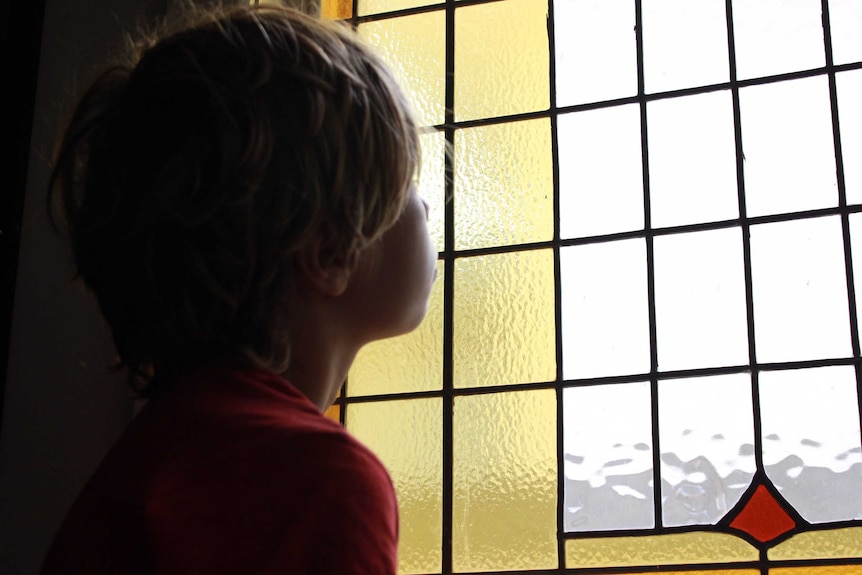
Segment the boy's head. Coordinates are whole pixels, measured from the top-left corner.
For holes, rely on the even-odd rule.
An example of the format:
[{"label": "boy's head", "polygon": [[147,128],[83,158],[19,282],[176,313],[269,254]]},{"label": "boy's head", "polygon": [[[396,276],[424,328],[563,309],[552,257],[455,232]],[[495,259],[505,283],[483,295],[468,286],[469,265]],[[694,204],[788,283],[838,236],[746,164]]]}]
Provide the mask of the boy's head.
[{"label": "boy's head", "polygon": [[291,349],[286,324],[295,283],[295,256],[315,241],[323,258],[351,261],[395,223],[405,204],[418,161],[418,139],[409,106],[385,66],[346,28],[325,24],[291,10],[271,8],[235,8],[206,15],[185,28],[140,47],[131,65],[111,68],[96,81],[78,105],[60,147],[52,179],[52,192],[62,199],[79,274],[94,293],[111,328],[120,357],[140,391],[151,391],[167,376],[225,356],[242,358],[277,371],[286,367]]}]

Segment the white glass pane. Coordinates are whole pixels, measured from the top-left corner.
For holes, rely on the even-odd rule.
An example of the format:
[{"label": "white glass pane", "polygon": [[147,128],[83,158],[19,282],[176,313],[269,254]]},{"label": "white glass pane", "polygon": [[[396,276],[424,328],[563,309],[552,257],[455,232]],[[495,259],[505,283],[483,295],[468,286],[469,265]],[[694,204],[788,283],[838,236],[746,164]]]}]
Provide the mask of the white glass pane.
[{"label": "white glass pane", "polygon": [[655,288],[658,365],[660,371],[748,364],[748,347],[744,274],[742,256],[742,235],[738,228],[655,237]]},{"label": "white glass pane", "polygon": [[838,102],[841,142],[847,204],[862,204],[862,146],[862,70],[855,70],[836,74],[837,96]]},{"label": "white glass pane", "polygon": [[554,0],[556,71],[556,100],[558,106],[564,106],[634,96],[637,92],[637,76],[634,2],[630,0]]},{"label": "white glass pane", "polygon": [[648,127],[651,224],[653,228],[737,218],[739,203],[737,189],[736,162],[732,100],[729,92],[724,91],[688,97],[672,98],[648,103]]},{"label": "white glass pane", "polygon": [[821,6],[819,0],[734,0],[732,5],[737,68],[737,75],[740,80],[820,67],[826,64],[821,19]]},{"label": "white glass pane", "polygon": [[763,439],[763,456],[766,473],[781,493],[807,521],[816,523],[834,521],[862,519],[862,450],[860,444],[859,402],[857,395],[854,369],[851,365],[823,368],[761,373],[759,380]]},{"label": "white glass pane", "polygon": [[862,3],[858,0],[829,0],[829,8],[833,56],[833,62],[838,65],[862,60],[862,35],[860,31],[862,27]]},{"label": "white glass pane", "polygon": [[663,381],[659,383],[659,406],[663,524],[668,526],[716,524],[736,504],[749,485],[756,469],[750,374],[735,374],[723,376]]},{"label": "white glass pane", "polygon": [[751,226],[750,230],[754,313],[757,361],[761,363],[843,357],[850,356],[849,318],[841,223],[837,216]]},{"label": "white glass pane", "polygon": [[602,385],[565,389],[563,393],[564,425],[564,463],[565,485],[564,530],[568,532],[603,530],[648,528],[654,527],[652,443],[650,407],[650,389],[647,381],[628,384]]},{"label": "white glass pane", "polygon": [[838,200],[830,104],[827,78],[823,76],[744,88],[740,92],[747,214],[751,216],[798,211],[835,206]]},{"label": "white glass pane", "polygon": [[642,229],[644,220],[643,189],[639,109],[636,104],[561,115],[558,122],[560,196],[560,232],[562,238],[581,237]]},{"label": "white glass pane", "polygon": [[645,246],[644,240],[637,239],[589,245],[562,248],[560,252],[562,310],[563,376],[568,379],[644,373],[650,369],[650,354],[647,301]]},{"label": "white glass pane", "polygon": [[645,91],[651,93],[729,81],[728,51],[725,0],[642,0]]}]

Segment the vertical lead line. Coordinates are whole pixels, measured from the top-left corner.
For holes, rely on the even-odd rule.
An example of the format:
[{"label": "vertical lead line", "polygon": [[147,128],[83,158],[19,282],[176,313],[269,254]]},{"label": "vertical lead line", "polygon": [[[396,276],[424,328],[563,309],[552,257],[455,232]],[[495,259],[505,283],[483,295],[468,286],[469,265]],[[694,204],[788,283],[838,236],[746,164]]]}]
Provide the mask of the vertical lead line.
[{"label": "vertical lead line", "polygon": [[655,293],[654,238],[651,223],[651,213],[647,113],[647,103],[645,94],[643,34],[642,0],[635,0],[635,22],[638,92],[640,116],[644,218],[646,249],[648,314],[650,346],[650,380],[652,444],[654,520],[656,528],[661,529],[663,524],[661,500],[661,469],[658,400],[658,376]]},{"label": "vertical lead line", "polygon": [[[755,333],[753,303],[753,293],[750,232],[750,225],[748,220],[745,194],[744,157],[741,124],[741,112],[735,52],[735,39],[733,17],[732,0],[726,0],[726,18],[728,45],[728,59],[733,111],[738,199],[738,205],[742,235],[747,327],[749,362],[751,369],[751,385],[756,471],[753,481],[757,482],[761,478],[765,479],[762,451],[762,430],[759,387],[759,370],[756,359]],[[768,564],[765,550],[760,550],[760,570],[762,575],[768,575]]]},{"label": "vertical lead line", "polygon": [[553,201],[553,241],[554,291],[556,379],[555,385],[556,407],[556,446],[557,468],[557,540],[558,568],[562,574],[565,568],[564,509],[565,493],[564,440],[563,425],[564,417],[562,379],[562,323],[561,300],[562,296],[560,258],[560,205],[558,127],[556,105],[556,63],[555,38],[554,0],[548,0],[547,28],[548,32],[549,66],[549,113],[552,163]]},{"label": "vertical lead line", "polygon": [[[821,0],[825,56],[828,79],[834,150],[836,165],[836,177],[838,189],[838,203],[841,215],[842,230],[844,249],[846,280],[852,351],[854,359],[860,357],[860,347],[854,276],[849,212],[847,208],[846,185],[840,130],[837,85],[831,34],[831,23],[828,0]],[[862,366],[857,360],[854,364],[855,370],[860,430],[862,430]]]},{"label": "vertical lead line", "polygon": [[442,526],[441,567],[443,575],[453,574],[453,554],[454,454],[453,338],[454,278],[454,251],[455,247],[454,212],[455,195],[454,190],[454,96],[455,0],[446,0],[445,17],[445,105],[444,115],[445,155],[444,185],[445,189],[444,226],[444,269],[443,374],[442,423],[443,446],[442,461],[443,468],[442,481]]}]

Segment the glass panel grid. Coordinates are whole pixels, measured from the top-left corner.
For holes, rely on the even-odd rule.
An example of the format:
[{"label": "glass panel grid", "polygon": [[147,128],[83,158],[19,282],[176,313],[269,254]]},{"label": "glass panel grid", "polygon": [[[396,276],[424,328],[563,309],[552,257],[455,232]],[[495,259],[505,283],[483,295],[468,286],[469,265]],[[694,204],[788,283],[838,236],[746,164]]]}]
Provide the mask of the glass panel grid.
[{"label": "glass panel grid", "polygon": [[[750,442],[742,449],[745,462],[754,459],[757,470],[763,470],[759,447],[765,441],[759,435],[762,426],[758,376],[763,368],[774,372],[801,367],[817,367],[825,363],[855,364],[859,362],[858,327],[856,323],[856,296],[852,281],[862,264],[851,266],[850,229],[851,215],[862,210],[852,193],[853,171],[858,163],[847,160],[855,148],[855,86],[852,81],[862,67],[852,39],[845,24],[832,25],[836,69],[831,71],[821,67],[828,63],[824,43],[829,41],[830,29],[823,30],[820,26],[820,7],[828,5],[836,15],[848,7],[835,0],[808,3],[817,5],[816,10],[808,7],[790,9],[791,21],[771,24],[756,14],[779,0],[752,1],[755,7],[745,6],[738,0],[724,2],[727,50],[723,53],[714,49],[715,39],[721,37],[720,26],[714,27],[697,40],[702,42],[699,63],[713,58],[713,63],[687,75],[684,55],[672,54],[666,62],[649,62],[650,54],[662,54],[665,46],[651,47],[648,30],[651,21],[656,22],[652,4],[659,5],[657,0],[621,0],[615,4],[609,0],[591,3],[584,0],[557,0],[548,3],[550,41],[549,62],[541,55],[533,59],[534,66],[504,89],[491,88],[506,85],[499,81],[513,66],[525,69],[519,55],[514,57],[505,50],[487,50],[488,45],[500,45],[495,36],[485,43],[458,51],[459,43],[467,43],[465,29],[470,26],[477,29],[496,21],[492,18],[461,16],[470,12],[473,2],[451,3],[445,9],[446,16],[445,99],[443,123],[437,125],[438,133],[451,145],[455,144],[461,133],[484,126],[499,125],[504,131],[511,121],[550,119],[550,156],[553,161],[551,200],[554,215],[553,234],[470,244],[459,244],[456,219],[464,204],[459,205],[459,195],[456,187],[458,168],[452,156],[445,159],[445,191],[451,202],[446,206],[441,237],[441,265],[446,272],[444,282],[442,363],[441,370],[442,389],[417,392],[394,392],[390,395],[374,397],[374,401],[396,400],[420,393],[442,398],[443,444],[443,475],[441,557],[442,573],[455,573],[468,569],[502,572],[556,568],[552,561],[540,567],[501,559],[491,563],[459,564],[453,557],[467,558],[463,549],[456,552],[450,544],[457,519],[453,514],[454,493],[460,487],[453,479],[453,450],[460,436],[452,420],[455,404],[481,390],[477,397],[487,397],[489,406],[495,397],[517,388],[557,387],[559,402],[571,390],[605,381],[609,384],[626,384],[642,378],[650,393],[645,405],[653,436],[648,446],[651,453],[654,480],[658,475],[662,459],[657,454],[667,451],[656,431],[661,430],[658,422],[660,389],[684,376],[693,379],[735,375],[743,380],[751,377],[751,391],[754,402],[749,413],[754,421],[743,425],[758,434],[753,441],[755,452],[752,456]],[[759,267],[752,257],[752,231],[772,225],[805,221],[830,215],[835,217],[829,238],[837,257],[827,256],[831,269],[832,285],[839,285],[844,279],[843,296],[833,308],[842,308],[851,325],[842,329],[838,339],[847,343],[835,348],[839,352],[820,359],[794,353],[770,361],[767,345],[765,358],[771,363],[762,367],[756,304],[752,301]],[[468,318],[470,305],[462,305],[458,312],[457,298],[470,292],[457,289],[465,280],[462,269],[471,263],[508,256],[517,260],[526,246],[527,252],[548,252],[543,265],[553,272],[550,287],[540,291],[553,294],[550,305],[543,303],[550,320],[550,337],[535,347],[549,349],[551,353],[544,359],[543,376],[493,377],[483,382],[481,366],[473,378],[460,378],[461,384],[454,384],[460,346],[459,335],[457,317]],[[644,244],[641,290],[646,303],[642,321],[645,325],[641,348],[646,347],[646,360],[642,360],[638,368],[621,372],[610,370],[578,373],[576,363],[566,361],[565,314],[566,304],[565,271],[568,251],[628,240]],[[740,303],[739,287],[735,287],[734,306],[741,319],[734,319],[734,333],[747,332],[731,340],[740,345],[730,353],[722,347],[719,359],[688,365],[667,360],[662,349],[661,316],[657,304],[661,287],[670,281],[660,268],[665,247],[675,242],[684,245],[686,236],[708,234],[720,230],[737,238],[734,284],[742,282],[744,294]],[[749,117],[757,114],[744,111],[748,94],[773,87],[792,86],[787,91],[790,99],[801,99],[794,86],[817,85],[817,105],[811,106],[809,101],[798,102],[794,110],[805,110],[799,118],[790,114],[790,137],[794,126],[811,126],[814,143],[801,139],[801,145],[816,154],[825,154],[816,163],[821,167],[814,170],[820,177],[805,192],[809,197],[822,198],[812,202],[762,207],[758,194],[757,166],[749,166],[747,141],[756,149],[758,128],[746,128]],[[715,124],[725,130],[711,139],[724,150],[722,157],[706,153],[705,159],[720,163],[705,181],[721,201],[706,209],[693,201],[686,215],[673,216],[667,207],[687,200],[679,183],[673,188],[664,183],[691,164],[680,158],[679,169],[675,173],[673,159],[662,159],[659,143],[663,128],[658,109],[664,106],[673,112],[675,103],[699,98],[721,100],[724,120]],[[572,169],[571,165],[590,152],[591,141],[582,132],[566,127],[599,112],[614,113],[626,106],[634,110],[634,161],[628,161],[626,168],[607,169],[607,177],[637,175],[626,188],[629,195],[618,201],[585,208],[606,212],[607,216],[592,219],[583,216],[583,204],[597,199],[577,196],[579,171]],[[580,18],[577,24],[589,28],[588,22],[595,22],[597,31],[603,24],[616,31],[604,37],[615,36],[620,46],[597,48],[596,39],[586,52],[602,63],[592,69],[583,60],[584,44],[578,47],[566,46],[575,37],[584,42],[583,36],[574,34],[572,26],[562,27],[559,22],[573,22],[567,12],[586,13],[591,10],[594,18],[607,17],[605,23]],[[647,549],[649,537],[667,538],[674,521],[665,521],[659,504],[654,510],[655,528],[623,527],[618,536],[600,538],[613,549],[622,550],[629,540],[634,549]],[[699,563],[720,564],[723,559],[706,557],[704,541],[712,535],[734,537],[700,530],[692,533],[695,543],[689,556],[680,551],[676,560],[661,561],[665,564],[692,565],[691,573]],[[561,470],[564,466],[562,440],[568,415],[563,403],[558,403],[555,428],[558,439],[557,466]],[[568,560],[578,540],[562,535],[557,540],[557,558],[561,567],[581,566]],[[773,58],[752,44],[759,34],[773,39],[774,46],[789,46],[780,58]],[[523,347],[511,346],[492,364],[507,369],[525,360],[516,352]],[[492,64],[491,79],[487,79],[488,69],[473,75],[471,65],[481,67],[481,59],[470,53],[479,50],[486,58],[502,60]],[[687,140],[702,135],[671,135],[671,143],[675,136],[682,155],[691,153],[697,146],[685,146]],[[518,90],[519,81],[538,78],[539,92]],[[763,573],[767,571],[739,568],[713,569],[709,573]],[[653,565],[651,558],[641,558],[625,564],[628,568]],[[563,521],[564,490],[559,491],[557,524]],[[793,168],[815,156],[803,155],[791,161],[789,156],[784,159]],[[831,555],[830,560],[854,559],[859,553],[851,549],[844,555]],[[348,387],[347,397],[342,400],[348,413],[353,401],[364,401],[351,394]],[[728,558],[732,562],[754,561],[753,557],[737,549],[739,557]],[[362,23],[391,17],[383,14],[361,16]],[[712,10],[718,16],[722,3],[704,3],[704,10]],[[529,288],[512,295],[515,300],[532,298]],[[661,500],[661,488],[653,483],[651,496],[654,502]],[[813,573],[829,568],[813,564],[798,569]],[[489,341],[493,339],[494,329],[474,332]],[[676,199],[662,199],[668,189],[676,190]],[[547,84],[536,71],[544,72],[550,68],[551,74]],[[425,9],[405,7],[404,17]],[[571,141],[579,137],[587,140],[576,149]],[[817,558],[801,555],[794,560],[812,561]],[[473,354],[472,361],[477,364],[482,361],[481,354]],[[501,298],[499,289],[485,288],[491,290],[497,300]],[[813,11],[817,12],[817,26],[811,26]],[[468,101],[470,91],[478,97],[474,104]],[[582,79],[599,78],[603,73],[605,80],[589,82]],[[506,22],[507,15],[501,22],[508,26],[515,26],[515,20]],[[841,138],[837,136],[837,122],[840,114]],[[505,0],[499,4],[515,5],[515,0]],[[836,151],[844,155],[844,166],[836,155]],[[727,74],[722,69],[722,58],[726,58]],[[716,115],[702,112],[692,118]],[[519,94],[529,94],[527,104]],[[566,74],[579,80],[572,82],[566,78]],[[707,248],[701,257],[709,258]],[[510,99],[503,103],[493,98]],[[684,58],[675,62],[671,56]],[[546,96],[535,97],[544,90]],[[456,34],[456,23],[462,32]],[[855,10],[852,1],[846,4]],[[486,79],[476,80],[483,73]],[[466,460],[462,454],[460,461],[465,464]],[[501,546],[498,553],[506,555]],[[777,570],[774,564],[768,572]],[[760,134],[769,130],[761,127]],[[500,14],[508,9],[500,7]],[[662,172],[662,160],[666,166]]]}]

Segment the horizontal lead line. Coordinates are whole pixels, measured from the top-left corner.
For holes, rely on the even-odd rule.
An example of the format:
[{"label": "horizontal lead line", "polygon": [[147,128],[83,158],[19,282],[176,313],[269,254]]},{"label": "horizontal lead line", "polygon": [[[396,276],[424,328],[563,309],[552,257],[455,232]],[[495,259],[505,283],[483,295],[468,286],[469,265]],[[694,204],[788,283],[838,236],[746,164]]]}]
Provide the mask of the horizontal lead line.
[{"label": "horizontal lead line", "polygon": [[648,381],[655,379],[659,381],[744,373],[786,371],[824,367],[862,365],[862,357],[854,358],[838,358],[764,363],[670,371],[577,379],[486,386],[478,387],[456,388],[449,392],[440,389],[411,392],[400,392],[389,394],[377,394],[339,398],[338,404],[352,404],[409,399],[438,398],[446,396],[465,396],[489,394],[516,391],[522,391],[563,388],[585,387],[598,385],[619,384]]},{"label": "horizontal lead line", "polygon": [[714,230],[802,220],[858,213],[862,212],[862,203],[848,206],[823,208],[819,209],[717,221],[649,229],[644,229],[578,238],[569,238],[556,241],[552,240],[457,250],[450,252],[438,252],[438,257],[443,260],[451,256],[457,258],[508,253],[558,247],[567,247],[649,237],[655,237]]},{"label": "horizontal lead line", "polygon": [[548,109],[501,116],[452,122],[422,128],[422,132],[441,131],[448,128],[461,129],[478,127],[536,119],[542,119],[550,116],[608,108],[637,103],[644,101],[649,102],[708,93],[736,88],[742,88],[813,77],[854,70],[862,69],[862,62],[849,63],[781,74],[707,85],[642,95],[636,95],[623,98],[558,107],[553,106]]}]

